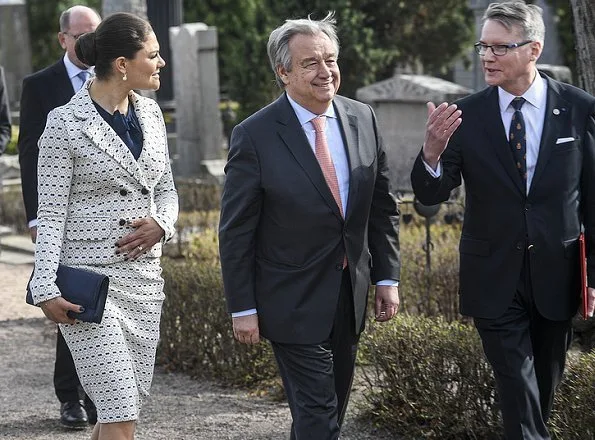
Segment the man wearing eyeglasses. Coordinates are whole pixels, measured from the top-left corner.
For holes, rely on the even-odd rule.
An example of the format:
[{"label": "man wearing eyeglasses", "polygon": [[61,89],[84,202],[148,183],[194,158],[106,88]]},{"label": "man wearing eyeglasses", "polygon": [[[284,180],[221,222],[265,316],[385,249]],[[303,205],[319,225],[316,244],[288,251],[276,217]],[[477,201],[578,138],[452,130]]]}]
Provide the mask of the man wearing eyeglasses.
[{"label": "man wearing eyeglasses", "polygon": [[[411,176],[414,192],[422,203],[430,205],[447,200],[452,189],[465,181],[466,205],[460,248],[460,301],[462,313],[473,317],[487,357],[494,371],[507,440],[550,439],[546,425],[552,406],[555,390],[561,379],[571,335],[571,319],[577,311],[580,297],[579,234],[583,226],[588,243],[588,286],[595,286],[595,106],[595,98],[579,89],[553,80],[537,71],[536,63],[543,49],[545,30],[540,7],[518,2],[491,3],[484,15],[481,37],[475,48],[481,60],[488,88],[465,98],[453,105],[428,103],[429,114],[423,148],[414,165]],[[593,315],[595,289],[588,287],[588,315]]]},{"label": "man wearing eyeglasses", "polygon": [[[37,162],[39,152],[37,142],[44,129],[48,113],[56,107],[66,104],[74,94],[81,88],[91,72],[76,56],[74,48],[76,40],[83,33],[94,31],[101,19],[97,12],[85,6],[73,6],[60,15],[58,40],[65,53],[58,62],[40,71],[26,77],[23,82],[20,109],[20,128],[18,144],[23,196],[28,224],[33,242],[36,240],[38,199],[37,194]],[[61,405],[61,424],[67,428],[81,429],[96,421],[96,413],[93,403],[84,395],[84,404],[80,400],[81,387],[70,352],[58,329],[54,378],[54,388]]]}]

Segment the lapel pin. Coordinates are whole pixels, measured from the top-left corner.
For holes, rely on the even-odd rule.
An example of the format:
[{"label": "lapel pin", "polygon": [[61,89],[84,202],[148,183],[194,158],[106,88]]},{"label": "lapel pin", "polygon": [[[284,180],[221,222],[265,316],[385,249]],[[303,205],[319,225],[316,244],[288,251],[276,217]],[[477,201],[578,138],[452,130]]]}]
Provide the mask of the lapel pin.
[{"label": "lapel pin", "polygon": [[553,110],[553,114],[555,115],[559,115],[560,114],[560,110],[558,108],[554,108]]}]

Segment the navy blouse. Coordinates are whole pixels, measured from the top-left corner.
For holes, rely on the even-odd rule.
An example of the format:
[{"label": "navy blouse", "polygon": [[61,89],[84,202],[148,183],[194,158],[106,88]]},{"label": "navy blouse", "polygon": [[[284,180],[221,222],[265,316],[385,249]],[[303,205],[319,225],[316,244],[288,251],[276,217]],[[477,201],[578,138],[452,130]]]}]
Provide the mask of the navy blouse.
[{"label": "navy blouse", "polygon": [[96,108],[99,113],[103,118],[114,130],[128,147],[137,161],[142,151],[143,141],[143,134],[137,117],[133,105],[129,103],[127,115],[123,116],[117,109],[112,115],[94,101],[93,102]]}]

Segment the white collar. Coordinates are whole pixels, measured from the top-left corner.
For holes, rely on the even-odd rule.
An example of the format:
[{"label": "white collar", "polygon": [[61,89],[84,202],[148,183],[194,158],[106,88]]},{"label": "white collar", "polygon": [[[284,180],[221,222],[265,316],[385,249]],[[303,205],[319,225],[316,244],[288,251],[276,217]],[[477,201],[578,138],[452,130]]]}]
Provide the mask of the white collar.
[{"label": "white collar", "polygon": [[[85,70],[80,68],[73,63],[69,58],[67,53],[65,53],[63,59],[64,64],[68,75],[70,79],[71,79],[78,75],[81,71]],[[86,71],[91,75],[94,71],[93,67],[89,67]]]},{"label": "white collar", "polygon": [[[529,104],[536,108],[540,108],[546,105],[547,80],[536,71],[535,79],[527,91],[521,95]],[[501,111],[502,112],[506,111],[509,107],[511,103],[516,96],[511,94],[500,87],[498,87],[499,99],[499,103]]]},{"label": "white collar", "polygon": [[[294,100],[286,93],[289,102],[297,116],[301,126],[303,126],[319,115],[313,113],[305,108],[299,104]],[[336,118],[335,110],[333,105],[329,105],[327,109],[323,114],[328,117],[332,118]]]}]

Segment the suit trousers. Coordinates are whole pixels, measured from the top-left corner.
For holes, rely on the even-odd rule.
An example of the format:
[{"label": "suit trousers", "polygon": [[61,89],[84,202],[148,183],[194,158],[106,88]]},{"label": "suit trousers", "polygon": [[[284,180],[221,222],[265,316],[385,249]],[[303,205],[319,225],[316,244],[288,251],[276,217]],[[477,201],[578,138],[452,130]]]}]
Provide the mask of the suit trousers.
[{"label": "suit trousers", "polygon": [[562,378],[567,352],[572,338],[571,321],[552,321],[541,316],[535,306],[530,278],[530,263],[527,255],[514,299],[504,314],[496,319],[475,318],[474,322],[481,338],[485,353],[493,369],[496,380],[505,433],[507,440],[539,440],[550,439],[546,424],[551,412],[555,391]]},{"label": "suit trousers", "polygon": [[54,385],[56,396],[61,403],[80,401],[82,390],[73,359],[70,351],[59,328],[58,327],[57,332],[56,354],[54,370]]},{"label": "suit trousers", "polygon": [[339,298],[331,333],[327,339],[317,344],[290,344],[271,342],[280,371],[292,416],[291,440],[338,440],[348,401],[352,383],[359,337],[355,333],[355,322],[351,283],[348,267],[343,272]]}]

